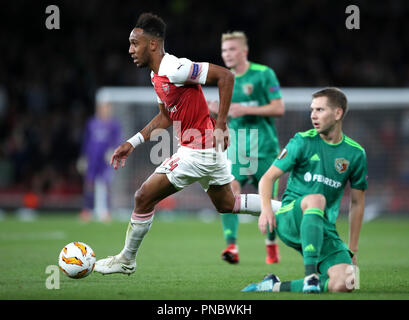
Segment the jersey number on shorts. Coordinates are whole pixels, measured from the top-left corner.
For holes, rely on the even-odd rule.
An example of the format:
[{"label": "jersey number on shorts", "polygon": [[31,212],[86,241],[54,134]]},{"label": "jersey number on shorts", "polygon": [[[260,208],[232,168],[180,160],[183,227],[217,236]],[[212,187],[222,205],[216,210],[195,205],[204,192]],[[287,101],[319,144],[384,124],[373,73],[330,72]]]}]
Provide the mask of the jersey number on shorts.
[{"label": "jersey number on shorts", "polygon": [[[178,157],[174,158],[176,159],[169,158],[163,162],[162,166],[168,165],[169,166],[169,170],[172,171],[178,166],[178,163],[177,162],[181,159]],[[170,161],[171,160],[173,161]]]}]

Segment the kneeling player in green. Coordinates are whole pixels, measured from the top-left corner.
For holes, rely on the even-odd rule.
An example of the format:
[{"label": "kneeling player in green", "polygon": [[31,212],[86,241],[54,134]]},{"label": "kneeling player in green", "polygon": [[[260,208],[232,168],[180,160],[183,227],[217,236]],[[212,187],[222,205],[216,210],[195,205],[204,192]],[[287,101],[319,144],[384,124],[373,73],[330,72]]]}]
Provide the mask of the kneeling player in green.
[{"label": "kneeling player in green", "polygon": [[[347,99],[343,92],[336,88],[326,88],[313,94],[311,106],[311,118],[314,129],[296,134],[289,142],[260,181],[259,188],[262,200],[262,210],[259,220],[259,229],[263,233],[274,228],[282,241],[302,254],[305,268],[305,278],[297,280],[282,282],[277,276],[270,274],[260,282],[249,285],[241,291],[285,291],[315,293],[324,291],[339,292],[353,291],[354,287],[353,272],[358,250],[358,243],[364,210],[364,192],[367,188],[367,166],[365,150],[358,144],[342,133],[342,121],[347,111]],[[335,225],[343,192],[348,181],[351,185],[349,219],[349,247],[340,239]],[[285,172],[291,172],[283,197],[281,208],[274,214],[270,204],[271,192],[274,182]]]}]

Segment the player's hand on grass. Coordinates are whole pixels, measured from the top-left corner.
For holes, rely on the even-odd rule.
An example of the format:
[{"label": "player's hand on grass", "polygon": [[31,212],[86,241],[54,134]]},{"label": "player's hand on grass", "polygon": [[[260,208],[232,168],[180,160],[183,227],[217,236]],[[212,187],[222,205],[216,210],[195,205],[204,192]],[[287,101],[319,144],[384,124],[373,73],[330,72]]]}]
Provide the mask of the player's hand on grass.
[{"label": "player's hand on grass", "polygon": [[220,124],[216,123],[215,128],[213,134],[213,144],[217,152],[218,151],[225,151],[230,144],[229,133],[226,123]]},{"label": "player's hand on grass", "polygon": [[125,166],[125,162],[127,158],[134,149],[134,148],[129,142],[125,142],[117,148],[116,148],[111,157],[110,165],[116,170],[117,168],[118,170],[119,164],[122,168]]},{"label": "player's hand on grass", "polygon": [[357,252],[354,252],[354,253],[351,259],[352,260],[352,264],[356,266],[357,264]]},{"label": "player's hand on grass", "polygon": [[270,232],[273,232],[274,228],[276,228],[276,219],[275,215],[271,209],[267,209],[269,210],[262,210],[260,216],[259,215],[258,225],[259,229],[262,234],[266,234],[268,227]]}]

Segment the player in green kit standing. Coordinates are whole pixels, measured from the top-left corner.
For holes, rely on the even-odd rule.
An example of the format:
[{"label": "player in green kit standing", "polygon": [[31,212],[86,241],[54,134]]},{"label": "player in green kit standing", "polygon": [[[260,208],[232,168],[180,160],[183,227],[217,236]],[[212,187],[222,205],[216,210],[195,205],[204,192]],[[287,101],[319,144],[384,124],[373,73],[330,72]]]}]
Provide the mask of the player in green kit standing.
[{"label": "player in green kit standing", "polygon": [[[232,101],[229,114],[230,115],[229,128],[231,143],[228,149],[228,158],[232,165],[232,173],[235,178],[232,184],[234,194],[240,194],[242,186],[251,182],[256,188],[261,178],[271,165],[274,158],[278,155],[280,149],[273,117],[278,117],[284,115],[284,107],[279,82],[273,70],[269,67],[248,61],[248,43],[246,35],[242,32],[237,32],[227,33],[222,35],[221,43],[222,47],[222,57],[226,66],[234,72],[235,78]],[[222,253],[222,258],[226,261],[233,264],[240,262],[237,242],[239,220],[237,215],[228,213],[221,215],[223,230],[227,247]],[[268,232],[266,243],[266,264],[279,263],[280,257],[275,232]],[[216,114],[218,110],[217,102],[209,103],[209,109]],[[277,198],[278,186],[278,180],[272,192],[273,198]]]},{"label": "player in green kit standing", "polygon": [[[270,274],[260,282],[249,285],[241,291],[285,291],[315,293],[326,291],[335,292],[349,292],[355,288],[355,268],[357,260],[358,243],[364,211],[364,192],[367,188],[367,164],[365,151],[359,144],[342,133],[342,121],[347,111],[347,99],[343,92],[336,88],[326,88],[313,94],[311,106],[311,118],[314,129],[296,134],[289,142],[260,181],[260,189],[262,211],[259,220],[259,229],[264,234],[267,228],[275,228],[281,240],[301,253],[303,257],[305,270],[305,278],[297,280],[281,282],[277,276]],[[335,223],[338,216],[341,198],[348,181],[350,185],[349,234],[348,247],[340,238],[337,232]],[[291,172],[283,197],[281,208],[274,213],[267,201],[270,197],[273,184],[284,172]]]}]

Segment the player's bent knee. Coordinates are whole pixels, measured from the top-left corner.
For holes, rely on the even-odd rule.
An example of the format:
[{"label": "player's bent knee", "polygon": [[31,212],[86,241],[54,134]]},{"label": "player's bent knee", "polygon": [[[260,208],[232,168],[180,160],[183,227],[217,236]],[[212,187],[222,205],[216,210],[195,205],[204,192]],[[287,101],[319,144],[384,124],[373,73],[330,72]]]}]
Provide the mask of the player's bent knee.
[{"label": "player's bent knee", "polygon": [[326,204],[326,199],[324,195],[320,194],[310,194],[303,198],[301,205],[304,210],[307,208],[325,208]]},{"label": "player's bent knee", "polygon": [[139,188],[135,193],[134,197],[135,207],[134,211],[137,212],[149,212],[153,210],[154,209],[154,205],[151,204],[149,200],[148,195],[143,190],[143,188]]},{"label": "player's bent knee", "polygon": [[141,189],[139,189],[135,192],[134,197],[135,205],[138,205],[142,203],[143,201],[143,193]]},{"label": "player's bent knee", "polygon": [[319,203],[320,205],[325,207],[326,203],[326,199],[324,195],[320,194],[314,194],[310,196],[312,197],[314,202]]}]

